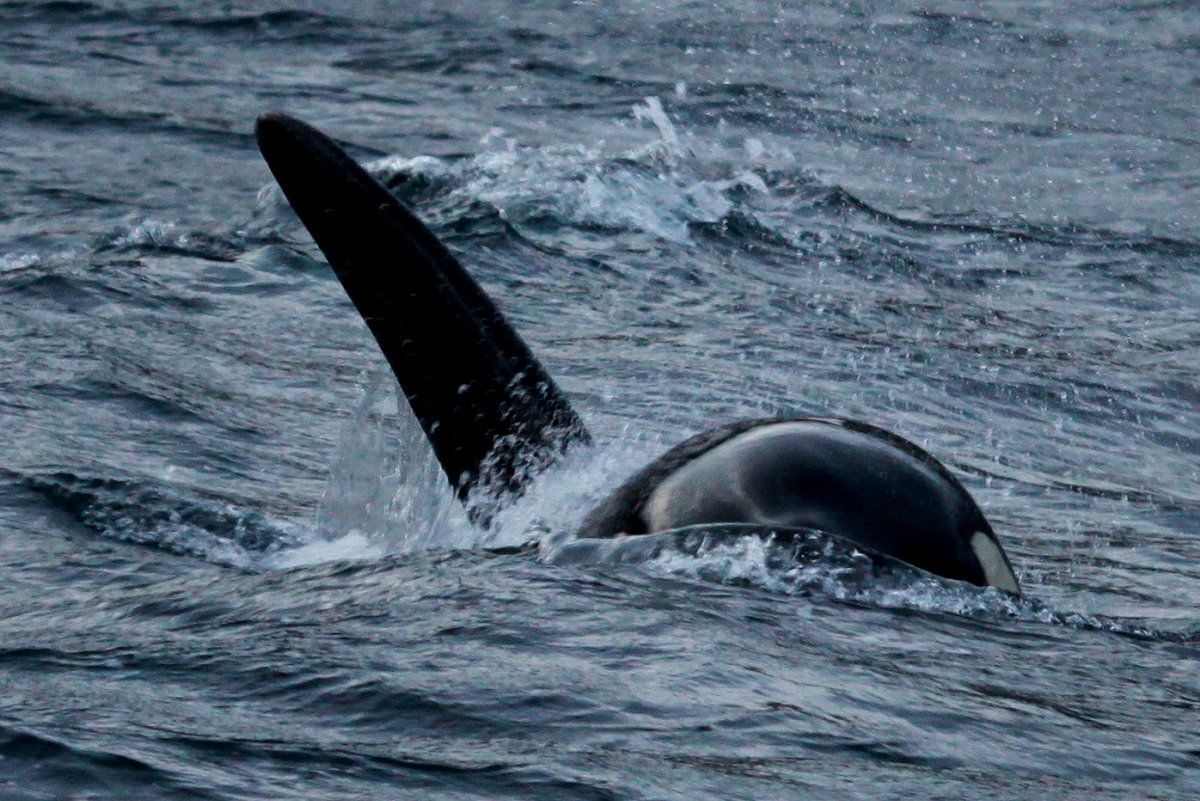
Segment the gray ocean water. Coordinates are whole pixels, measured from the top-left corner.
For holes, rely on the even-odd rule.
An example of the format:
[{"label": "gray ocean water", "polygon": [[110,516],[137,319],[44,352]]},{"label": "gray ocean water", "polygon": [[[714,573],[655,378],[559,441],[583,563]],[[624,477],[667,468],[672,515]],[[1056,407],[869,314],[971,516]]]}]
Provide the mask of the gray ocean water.
[{"label": "gray ocean water", "polygon": [[[0,799],[939,799],[1183,799],[1200,797],[1200,2],[643,2],[0,2]],[[472,529],[456,506],[363,323],[273,185],[252,141],[253,119],[264,110],[288,111],[327,130],[394,187],[494,295],[575,403],[599,441],[548,476],[487,535]],[[629,472],[688,434],[734,419],[767,414],[840,415],[883,425],[933,451],[969,486],[1006,544],[1027,593],[1022,600],[917,574],[882,578],[845,559],[788,568],[757,547],[557,556],[562,534]]]}]

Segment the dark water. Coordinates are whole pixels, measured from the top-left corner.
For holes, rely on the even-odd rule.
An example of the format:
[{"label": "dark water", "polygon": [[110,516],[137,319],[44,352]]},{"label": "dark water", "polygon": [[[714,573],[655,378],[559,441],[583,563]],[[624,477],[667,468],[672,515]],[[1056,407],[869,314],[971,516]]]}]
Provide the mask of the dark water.
[{"label": "dark water", "polygon": [[[395,4],[0,2],[0,799],[334,799],[1193,798],[1200,792],[1200,214],[1200,4],[1193,2],[474,3]],[[354,146],[473,268],[569,392],[602,444],[551,475],[487,537],[471,530],[449,496],[364,327],[277,193],[252,143],[252,119],[263,110],[289,110]],[[754,545],[581,552],[558,538],[631,469],[687,434],[734,418],[776,413],[848,415],[888,427],[934,451],[970,486],[1008,547],[1028,595],[1023,601],[922,576],[878,576],[840,558],[789,569]],[[540,536],[541,552],[488,553]]]}]

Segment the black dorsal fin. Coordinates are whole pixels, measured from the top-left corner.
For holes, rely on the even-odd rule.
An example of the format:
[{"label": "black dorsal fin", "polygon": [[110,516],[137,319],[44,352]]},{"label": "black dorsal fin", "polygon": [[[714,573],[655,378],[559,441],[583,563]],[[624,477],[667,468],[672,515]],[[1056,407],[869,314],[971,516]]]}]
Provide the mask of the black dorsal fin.
[{"label": "black dorsal fin", "polygon": [[485,525],[498,504],[519,494],[531,478],[554,462],[572,442],[589,442],[587,430],[563,394],[484,291],[451,254],[411,212],[328,137],[307,124],[281,113],[260,116],[255,130],[259,148],[293,209],[315,240],[387,358],[448,479],[476,521]]}]

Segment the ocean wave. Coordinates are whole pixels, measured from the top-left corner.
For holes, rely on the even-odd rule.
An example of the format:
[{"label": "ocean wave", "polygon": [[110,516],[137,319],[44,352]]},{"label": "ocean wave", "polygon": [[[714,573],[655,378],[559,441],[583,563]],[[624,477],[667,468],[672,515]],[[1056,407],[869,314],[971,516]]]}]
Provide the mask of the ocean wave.
[{"label": "ocean wave", "polygon": [[106,537],[175,553],[199,557],[215,564],[250,570],[258,568],[266,556],[303,541],[295,526],[256,511],[238,508],[226,501],[187,497],[167,487],[126,479],[91,477],[63,471],[23,476],[22,485],[45,498],[56,510],[67,513],[84,526]]}]

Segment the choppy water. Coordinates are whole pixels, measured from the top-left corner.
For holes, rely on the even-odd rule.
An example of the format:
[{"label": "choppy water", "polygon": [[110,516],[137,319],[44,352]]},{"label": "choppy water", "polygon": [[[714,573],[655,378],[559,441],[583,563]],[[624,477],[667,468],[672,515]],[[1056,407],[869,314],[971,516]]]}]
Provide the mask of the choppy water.
[{"label": "choppy water", "polygon": [[[1200,792],[1200,391],[1200,135],[1200,5],[1194,2],[424,3],[74,2],[0,2],[0,772],[0,799],[332,799],[1189,798]],[[554,472],[487,537],[471,530],[448,494],[364,327],[270,182],[249,131],[262,110],[294,112],[350,144],[445,238],[502,304],[583,413],[601,445]],[[574,549],[556,537],[633,468],[689,433],[735,418],[771,414],[839,414],[886,426],[930,449],[966,481],[1008,546],[1028,595],[1022,600],[917,575],[881,575],[841,555],[792,569],[755,544]],[[544,536],[543,551],[488,552]]]}]

